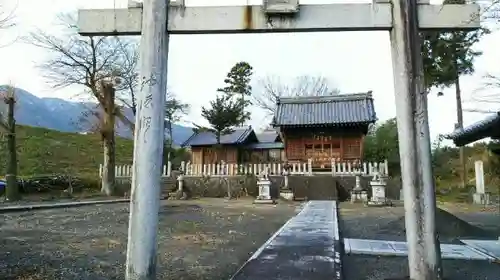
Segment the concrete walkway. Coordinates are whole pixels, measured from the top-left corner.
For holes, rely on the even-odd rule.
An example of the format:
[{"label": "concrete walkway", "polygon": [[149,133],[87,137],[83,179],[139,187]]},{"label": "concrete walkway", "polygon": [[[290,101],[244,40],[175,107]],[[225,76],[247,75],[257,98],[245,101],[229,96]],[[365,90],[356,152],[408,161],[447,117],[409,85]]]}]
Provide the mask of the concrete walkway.
[{"label": "concrete walkway", "polygon": [[336,201],[310,201],[298,215],[292,218],[265,243],[237,272],[231,279],[236,280],[296,280],[321,280],[342,279],[342,271],[341,256],[343,248],[341,242],[338,221],[338,210]]}]

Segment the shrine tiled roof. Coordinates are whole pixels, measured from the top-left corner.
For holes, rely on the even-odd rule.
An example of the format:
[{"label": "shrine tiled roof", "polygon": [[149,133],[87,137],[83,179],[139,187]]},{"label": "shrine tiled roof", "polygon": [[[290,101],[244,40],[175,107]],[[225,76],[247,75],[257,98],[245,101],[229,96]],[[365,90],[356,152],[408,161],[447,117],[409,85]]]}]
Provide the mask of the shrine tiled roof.
[{"label": "shrine tiled roof", "polygon": [[247,147],[250,149],[258,150],[273,149],[284,149],[284,143],[282,142],[267,142],[262,143],[253,143],[248,145]]},{"label": "shrine tiled roof", "polygon": [[[251,126],[240,128],[235,128],[232,132],[221,136],[220,143],[222,145],[229,145],[242,144],[250,137],[256,138],[255,133]],[[200,132],[194,132],[193,135],[182,144],[183,147],[188,146],[206,146],[213,145],[217,144],[216,137],[214,133],[210,131],[204,131]]]},{"label": "shrine tiled roof", "polygon": [[342,94],[330,96],[298,97],[280,98],[277,104],[277,109],[273,121],[275,126],[303,126],[326,125],[359,124],[365,124],[374,123],[377,119],[374,107],[374,104],[371,92],[358,94]]},{"label": "shrine tiled roof", "polygon": [[275,130],[271,130],[273,131],[266,131],[256,134],[257,137],[259,142],[262,143],[272,143],[277,141],[278,139],[279,141],[279,135],[277,131]]},{"label": "shrine tiled roof", "polygon": [[500,111],[484,119],[462,129],[458,129],[451,133],[445,136],[445,138],[450,139],[458,146],[463,146],[476,141],[486,138],[490,137],[495,138],[500,138]]}]

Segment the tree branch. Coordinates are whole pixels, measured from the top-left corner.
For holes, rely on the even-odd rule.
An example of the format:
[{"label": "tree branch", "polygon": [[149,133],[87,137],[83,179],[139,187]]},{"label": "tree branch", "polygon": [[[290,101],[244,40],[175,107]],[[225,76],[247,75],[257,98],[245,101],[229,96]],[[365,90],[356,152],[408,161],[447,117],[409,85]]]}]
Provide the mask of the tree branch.
[{"label": "tree branch", "polygon": [[[0,31],[8,29],[15,26],[16,25],[14,21],[15,15],[15,11],[17,8],[18,3],[16,3],[16,6],[10,10],[11,11],[6,12],[3,5],[0,4]],[[1,43],[0,48],[3,47],[7,46],[15,42],[16,40],[15,38],[14,40],[8,43]]]},{"label": "tree branch", "polygon": [[[31,33],[23,39],[25,42],[46,50],[49,54],[49,58],[37,66],[43,71],[44,76],[56,89],[76,85],[84,86],[91,95],[105,112],[109,111],[106,100],[100,87],[101,82],[112,83],[117,87],[117,100],[125,100],[132,95],[133,105],[135,101],[135,91],[137,83],[137,63],[138,59],[137,44],[113,37],[83,37],[78,34],[75,17],[70,14],[59,15],[60,24],[67,33],[64,37],[57,37],[40,30]],[[127,118],[121,110],[117,110],[116,115],[129,129],[134,130],[134,123]],[[128,105],[125,101],[123,104]]]},{"label": "tree branch", "polygon": [[474,91],[471,99],[475,102],[486,103],[500,103],[500,77],[492,74],[488,74],[483,77],[484,81],[482,87]]},{"label": "tree branch", "polygon": [[309,76],[305,75],[303,76],[296,77],[291,85],[282,82],[279,77],[273,76],[269,76],[259,80],[260,91],[253,95],[253,103],[260,108],[264,110],[270,115],[274,114],[277,102],[280,97],[320,96],[323,96],[340,94],[340,90],[331,83],[327,78],[319,76]]}]

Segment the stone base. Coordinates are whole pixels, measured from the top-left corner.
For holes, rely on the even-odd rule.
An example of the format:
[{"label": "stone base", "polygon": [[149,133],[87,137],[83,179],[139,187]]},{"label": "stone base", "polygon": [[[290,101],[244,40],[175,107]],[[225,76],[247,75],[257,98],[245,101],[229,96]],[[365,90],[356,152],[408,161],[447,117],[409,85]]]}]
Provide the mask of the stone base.
[{"label": "stone base", "polygon": [[[385,278],[382,280],[413,280],[408,276],[403,276],[405,277],[389,278]],[[451,280],[447,278],[446,278],[442,278],[442,280]]]},{"label": "stone base", "polygon": [[374,207],[383,207],[392,206],[392,203],[390,201],[386,200],[387,201],[369,201],[367,202],[367,206]]},{"label": "stone base", "polygon": [[367,191],[357,191],[353,190],[352,192],[351,190],[351,203],[360,202],[364,202],[365,204],[368,200],[368,195]]},{"label": "stone base", "polygon": [[280,193],[280,197],[286,200],[291,200],[289,201],[293,200],[293,196],[294,196],[293,192],[289,191],[281,191]]},{"label": "stone base", "polygon": [[172,192],[167,195],[166,199],[171,200],[187,200],[188,198],[188,194],[186,192],[180,191],[175,191],[177,192]]},{"label": "stone base", "polygon": [[275,201],[271,199],[255,199],[254,202],[254,204],[276,204],[276,201]]},{"label": "stone base", "polygon": [[486,205],[490,203],[490,198],[489,194],[485,194],[475,193],[473,195],[473,203],[475,204]]}]

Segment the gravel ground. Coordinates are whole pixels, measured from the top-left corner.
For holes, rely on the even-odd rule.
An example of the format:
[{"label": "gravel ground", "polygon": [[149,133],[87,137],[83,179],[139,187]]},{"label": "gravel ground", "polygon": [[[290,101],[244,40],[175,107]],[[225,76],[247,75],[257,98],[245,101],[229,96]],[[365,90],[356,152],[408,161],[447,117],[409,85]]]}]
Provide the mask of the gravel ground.
[{"label": "gravel ground", "polygon": [[451,212],[461,219],[466,221],[473,225],[486,229],[493,231],[500,237],[500,207],[497,205],[489,206],[485,206],[466,204],[460,204],[442,203],[440,207],[447,210]]},{"label": "gravel ground", "polygon": [[[341,226],[344,237],[349,238],[357,238],[405,241],[405,235],[401,228],[405,224],[400,224],[404,215],[402,207],[384,208],[367,208],[362,206],[346,203],[341,205]],[[408,275],[407,258],[397,257],[384,257],[352,255],[344,258],[345,280],[379,280],[404,277]],[[500,265],[481,261],[444,260],[443,267],[446,279],[455,280],[500,280]],[[498,223],[498,213],[492,212],[486,214],[470,211],[466,213],[461,213],[462,220],[468,218],[475,221],[475,225],[486,227],[497,232],[500,227]],[[437,221],[438,230],[445,231],[450,224],[458,222],[451,218],[445,218],[449,220]],[[449,242],[453,237],[447,234],[442,238]]]},{"label": "gravel ground", "polygon": [[[123,279],[124,271],[128,215],[128,203],[5,214],[0,218],[0,279],[10,280],[73,279]],[[200,280],[204,279],[219,280],[228,279],[247,259],[259,247],[287,220],[296,213],[298,204],[254,205],[248,200],[226,201],[218,199],[205,199],[189,201],[164,201],[160,212],[158,264],[158,279]],[[405,240],[402,207],[382,208],[369,208],[344,202],[341,206],[341,226],[344,237],[389,240]],[[345,280],[379,280],[407,276],[407,258],[362,256],[357,255],[344,257]],[[448,261],[444,262],[445,278],[454,280],[499,279],[500,265],[476,261]],[[472,224],[500,233],[499,215],[496,211],[446,205],[446,209]],[[464,234],[471,230],[468,226],[448,215],[438,215],[444,219],[438,221],[443,239],[452,241],[449,229],[451,224]]]},{"label": "gravel ground", "polygon": [[62,191],[56,191],[44,193],[36,194],[22,194],[22,200],[16,201],[6,201],[6,196],[0,196],[0,207],[4,206],[21,205],[27,205],[47,203],[71,202],[78,201],[101,200],[109,200],[125,198],[126,197],[117,197],[119,196],[110,197],[105,195],[100,192],[87,190],[83,191],[77,192],[70,196],[69,194]]},{"label": "gravel ground", "polygon": [[[26,212],[0,215],[0,279],[24,280],[55,279],[123,279],[127,237],[128,203],[119,204]],[[216,280],[228,279],[248,258],[257,249],[286,221],[296,213],[297,204],[254,205],[248,199],[229,202],[218,199],[188,201],[164,201],[160,213],[158,261],[158,279],[195,280],[209,279]]]}]

